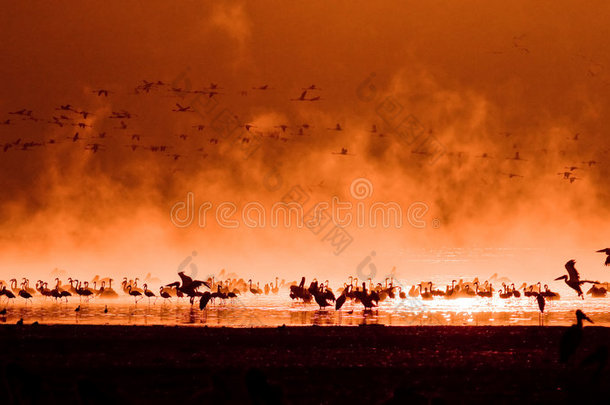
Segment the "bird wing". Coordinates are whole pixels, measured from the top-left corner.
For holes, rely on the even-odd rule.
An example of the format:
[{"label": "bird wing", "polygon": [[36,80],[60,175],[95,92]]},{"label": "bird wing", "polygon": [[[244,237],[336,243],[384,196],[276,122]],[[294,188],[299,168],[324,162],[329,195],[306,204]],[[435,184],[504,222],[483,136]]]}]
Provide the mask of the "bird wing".
[{"label": "bird wing", "polygon": [[574,265],[576,261],[572,260],[569,260],[565,265],[565,267],[569,275],[569,279],[572,280],[578,281],[579,279],[579,274]]},{"label": "bird wing", "polygon": [[178,274],[180,277],[182,281],[183,286],[187,286],[191,284],[193,281],[194,280],[190,277],[184,274],[184,272],[179,272]]},{"label": "bird wing", "polygon": [[208,283],[204,281],[198,280],[194,280],[191,285],[193,289],[194,288],[197,288],[201,286],[202,285],[206,286],[207,288],[211,288],[209,284],[210,283]]}]

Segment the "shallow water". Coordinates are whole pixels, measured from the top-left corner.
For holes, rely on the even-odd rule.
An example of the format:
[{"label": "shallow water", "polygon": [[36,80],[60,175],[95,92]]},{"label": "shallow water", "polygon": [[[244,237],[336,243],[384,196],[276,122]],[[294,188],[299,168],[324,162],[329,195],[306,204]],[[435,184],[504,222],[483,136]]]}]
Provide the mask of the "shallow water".
[{"label": "shallow water", "polygon": [[[320,311],[316,303],[306,304],[290,300],[287,290],[283,290],[277,295],[254,295],[247,293],[231,301],[210,303],[204,311],[199,310],[197,301],[192,308],[187,299],[173,299],[167,302],[142,300],[136,305],[130,297],[122,297],[115,300],[94,298],[87,302],[73,298],[69,303],[59,303],[37,296],[27,305],[21,298],[6,305],[7,313],[0,321],[6,323],[14,323],[22,317],[27,324],[36,321],[43,324],[142,325],[183,325],[219,327],[268,327],[284,325],[298,326],[317,325],[338,325],[353,326],[361,324],[379,324],[396,326],[427,325],[538,325],[541,319],[535,299],[525,297],[508,299],[492,298],[462,298],[450,300],[439,298],[424,301],[413,298],[388,300],[381,302],[378,308],[365,312],[361,304],[347,302],[339,312],[329,308]],[[571,325],[574,321],[574,310],[581,309],[599,326],[610,326],[610,298],[592,298],[588,296],[584,301],[570,296],[557,301],[548,301],[542,319],[545,325]],[[79,304],[81,309],[77,313],[75,309]],[[108,313],[103,312],[107,305]]]}]

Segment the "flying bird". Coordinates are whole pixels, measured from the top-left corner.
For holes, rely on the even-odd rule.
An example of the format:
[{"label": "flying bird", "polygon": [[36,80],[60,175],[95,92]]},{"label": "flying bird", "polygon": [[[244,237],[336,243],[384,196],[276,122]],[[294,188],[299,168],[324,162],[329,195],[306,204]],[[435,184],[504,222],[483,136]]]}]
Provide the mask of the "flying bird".
[{"label": "flying bird", "polygon": [[610,266],[610,248],[606,248],[606,249],[597,250],[596,252],[603,253],[605,253],[607,256],[604,264],[606,265],[604,266]]},{"label": "flying bird", "polygon": [[583,292],[580,285],[587,283],[592,283],[594,284],[599,282],[594,281],[584,280],[580,280],[580,276],[578,272],[575,267],[575,260],[570,260],[564,265],[569,275],[564,275],[559,277],[555,279],[555,281],[563,279],[568,286],[577,292],[579,297],[584,298]]},{"label": "flying bird", "polygon": [[98,89],[96,90],[92,90],[93,95],[94,94],[97,94],[99,96],[103,96],[107,97],[109,93],[109,91],[105,89]]},{"label": "flying bird", "polygon": [[177,112],[193,112],[191,106],[185,106],[187,107],[182,106],[178,103],[176,103],[177,108],[172,110],[172,111]]},{"label": "flying bird", "polygon": [[290,99],[290,101],[307,101],[306,97],[307,91],[306,89],[305,91],[303,91],[299,97],[295,99]]},{"label": "flying bird", "polygon": [[348,155],[348,149],[346,148],[341,148],[341,151],[339,152],[331,152],[331,154],[342,155]]}]

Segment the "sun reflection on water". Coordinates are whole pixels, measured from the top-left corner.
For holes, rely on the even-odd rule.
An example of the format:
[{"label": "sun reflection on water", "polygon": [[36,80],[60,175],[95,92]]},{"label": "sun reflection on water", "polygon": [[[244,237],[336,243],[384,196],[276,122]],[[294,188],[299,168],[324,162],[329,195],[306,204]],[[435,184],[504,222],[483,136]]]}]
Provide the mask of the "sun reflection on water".
[{"label": "sun reflection on water", "polygon": [[[168,302],[142,300],[137,304],[125,297],[113,300],[94,299],[89,302],[75,300],[68,303],[56,303],[37,298],[30,304],[19,301],[7,306],[7,314],[0,318],[1,323],[14,323],[22,317],[25,323],[37,322],[45,324],[175,325],[246,327],[329,325],[356,326],[362,324],[376,324],[392,326],[427,325],[539,325],[539,309],[534,299],[525,297],[508,299],[492,298],[467,298],[422,300],[418,298],[389,299],[380,303],[379,307],[365,312],[361,304],[347,302],[339,312],[329,308],[320,311],[315,303],[305,304],[293,301],[281,295],[243,295],[230,302],[210,304],[204,311],[199,310],[197,303],[192,307],[187,300]],[[610,316],[607,298],[589,298],[585,299],[565,298],[559,301],[548,301],[542,318],[545,325],[568,325],[573,323],[574,311],[579,308],[592,317],[596,325],[610,326]],[[80,311],[75,310],[80,304]]]}]

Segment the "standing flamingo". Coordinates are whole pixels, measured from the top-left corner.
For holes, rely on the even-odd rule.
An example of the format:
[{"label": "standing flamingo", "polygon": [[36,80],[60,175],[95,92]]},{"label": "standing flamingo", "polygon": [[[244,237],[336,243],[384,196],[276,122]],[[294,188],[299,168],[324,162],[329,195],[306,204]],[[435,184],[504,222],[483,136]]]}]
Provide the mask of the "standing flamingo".
[{"label": "standing flamingo", "polygon": [[127,285],[127,288],[128,294],[134,297],[135,303],[137,306],[138,301],[142,299],[143,298],[142,294],[138,291],[137,290],[133,290],[131,285]]}]

